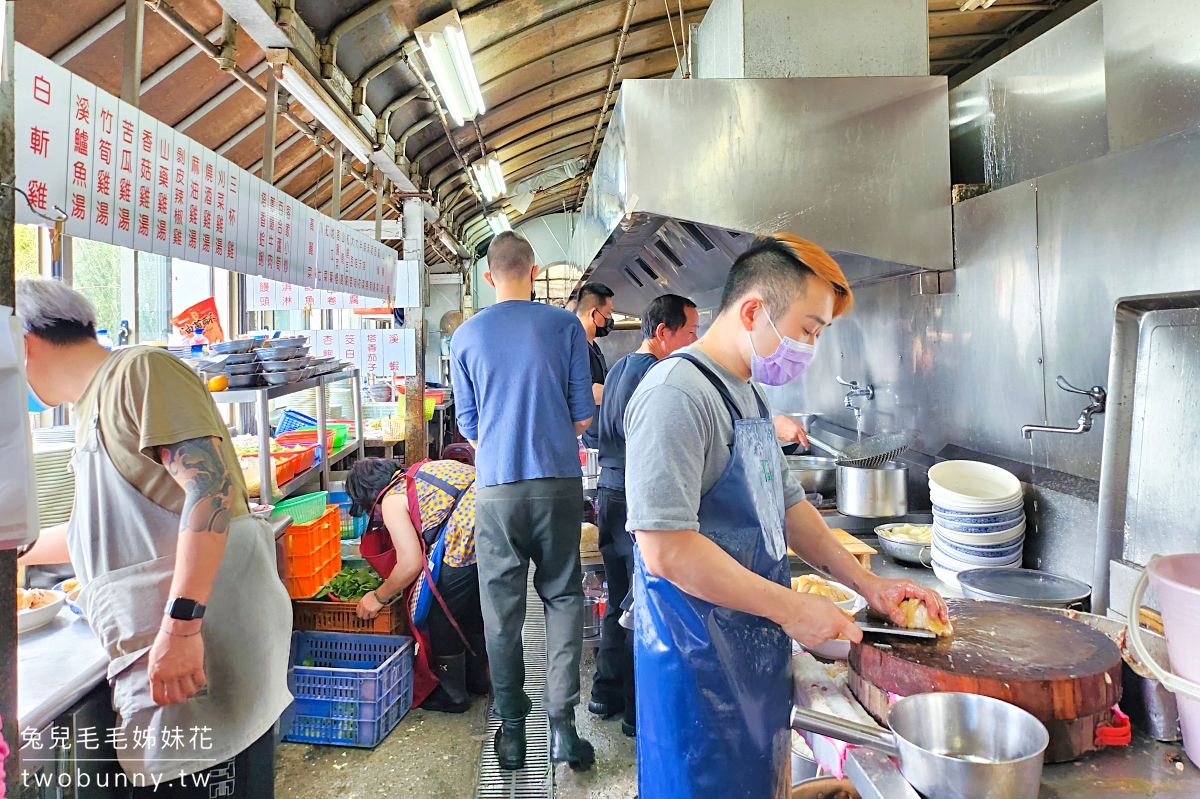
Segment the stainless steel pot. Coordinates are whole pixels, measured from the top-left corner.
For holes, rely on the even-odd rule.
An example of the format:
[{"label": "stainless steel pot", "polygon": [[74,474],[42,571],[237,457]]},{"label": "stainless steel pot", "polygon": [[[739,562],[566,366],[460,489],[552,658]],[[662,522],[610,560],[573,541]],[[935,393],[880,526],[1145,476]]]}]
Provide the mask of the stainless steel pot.
[{"label": "stainless steel pot", "polygon": [[807,456],[786,456],[790,472],[798,478],[806,493],[817,493],[827,497],[832,497],[836,487],[836,461],[830,458]]},{"label": "stainless steel pot", "polygon": [[946,692],[917,694],[901,699],[890,708],[888,720],[892,733],[795,706],[791,726],[876,750],[898,758],[902,776],[927,799],[1038,799],[1044,753],[1050,738],[1044,725],[1028,712],[995,698],[963,693]]},{"label": "stainless steel pot", "polygon": [[836,465],[836,489],[838,510],[844,515],[863,518],[889,518],[902,516],[907,513],[907,466],[890,462],[878,467],[859,467],[846,465],[840,462]]}]

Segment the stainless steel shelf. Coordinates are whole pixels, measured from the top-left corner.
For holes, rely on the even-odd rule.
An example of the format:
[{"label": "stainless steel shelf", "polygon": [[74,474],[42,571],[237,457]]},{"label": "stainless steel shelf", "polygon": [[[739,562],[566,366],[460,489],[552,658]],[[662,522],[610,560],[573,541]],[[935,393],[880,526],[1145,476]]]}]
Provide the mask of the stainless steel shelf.
[{"label": "stainless steel shelf", "polygon": [[330,458],[329,463],[331,467],[353,451],[357,451],[360,445],[364,440],[357,438],[344,444],[342,448],[336,450]]},{"label": "stainless steel shelf", "polygon": [[315,376],[295,383],[279,386],[268,386],[240,389],[229,389],[219,392],[213,392],[212,396],[215,402],[238,404],[254,403],[264,396],[269,400],[275,399],[315,387],[322,383],[326,384],[353,378],[354,374],[353,369],[340,372]]}]

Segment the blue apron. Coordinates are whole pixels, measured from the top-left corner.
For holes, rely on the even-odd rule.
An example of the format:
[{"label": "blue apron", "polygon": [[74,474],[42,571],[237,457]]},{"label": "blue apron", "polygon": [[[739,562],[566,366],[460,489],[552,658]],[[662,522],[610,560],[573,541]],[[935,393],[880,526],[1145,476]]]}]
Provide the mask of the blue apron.
[{"label": "blue apron", "polygon": [[[781,627],[768,619],[721,607],[688,595],[664,579],[648,574],[639,551],[635,552],[635,676],[637,688],[637,744],[639,795],[647,799],[786,799],[790,790],[790,640]],[[722,381],[692,356],[678,354],[698,368],[721,395],[734,421],[730,463],[711,489],[702,496],[698,514],[700,531],[748,570],[782,585],[791,586],[786,544],[780,448],[767,410],[756,391],[761,417],[743,419]]]}]

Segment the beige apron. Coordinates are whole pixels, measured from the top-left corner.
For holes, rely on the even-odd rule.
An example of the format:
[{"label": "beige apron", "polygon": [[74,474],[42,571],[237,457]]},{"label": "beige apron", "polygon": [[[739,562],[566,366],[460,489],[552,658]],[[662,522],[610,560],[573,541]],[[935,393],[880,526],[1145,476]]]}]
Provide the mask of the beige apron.
[{"label": "beige apron", "polygon": [[274,543],[267,522],[250,514],[233,519],[202,627],[208,691],[182,704],[159,707],[153,701],[147,674],[148,654],[159,629],[173,575],[180,516],[151,502],[119,473],[109,457],[98,430],[98,400],[87,437],[72,459],[76,483],[75,500],[67,535],[71,562],[84,587],[78,600],[91,627],[110,656],[108,674],[119,725],[124,731],[124,748],[118,747],[117,756],[128,775],[167,781],[223,763],[244,750],[269,730],[291,700],[286,680],[290,643],[291,605],[277,574]]}]

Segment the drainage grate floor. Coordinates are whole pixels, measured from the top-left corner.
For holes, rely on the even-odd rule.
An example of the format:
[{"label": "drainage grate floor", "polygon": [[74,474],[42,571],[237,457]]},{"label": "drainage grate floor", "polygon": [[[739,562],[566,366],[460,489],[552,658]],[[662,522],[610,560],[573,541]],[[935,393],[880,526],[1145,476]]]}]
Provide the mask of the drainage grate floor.
[{"label": "drainage grate floor", "polygon": [[549,740],[548,719],[543,703],[547,667],[545,622],[542,601],[532,586],[532,563],[530,581],[527,590],[527,609],[523,632],[523,639],[526,667],[525,691],[532,701],[532,710],[526,720],[527,751],[525,767],[518,771],[507,771],[499,767],[492,746],[492,741],[499,726],[499,720],[493,717],[489,706],[487,737],[483,743],[480,760],[476,799],[551,799],[553,794],[552,777],[549,760]]}]

